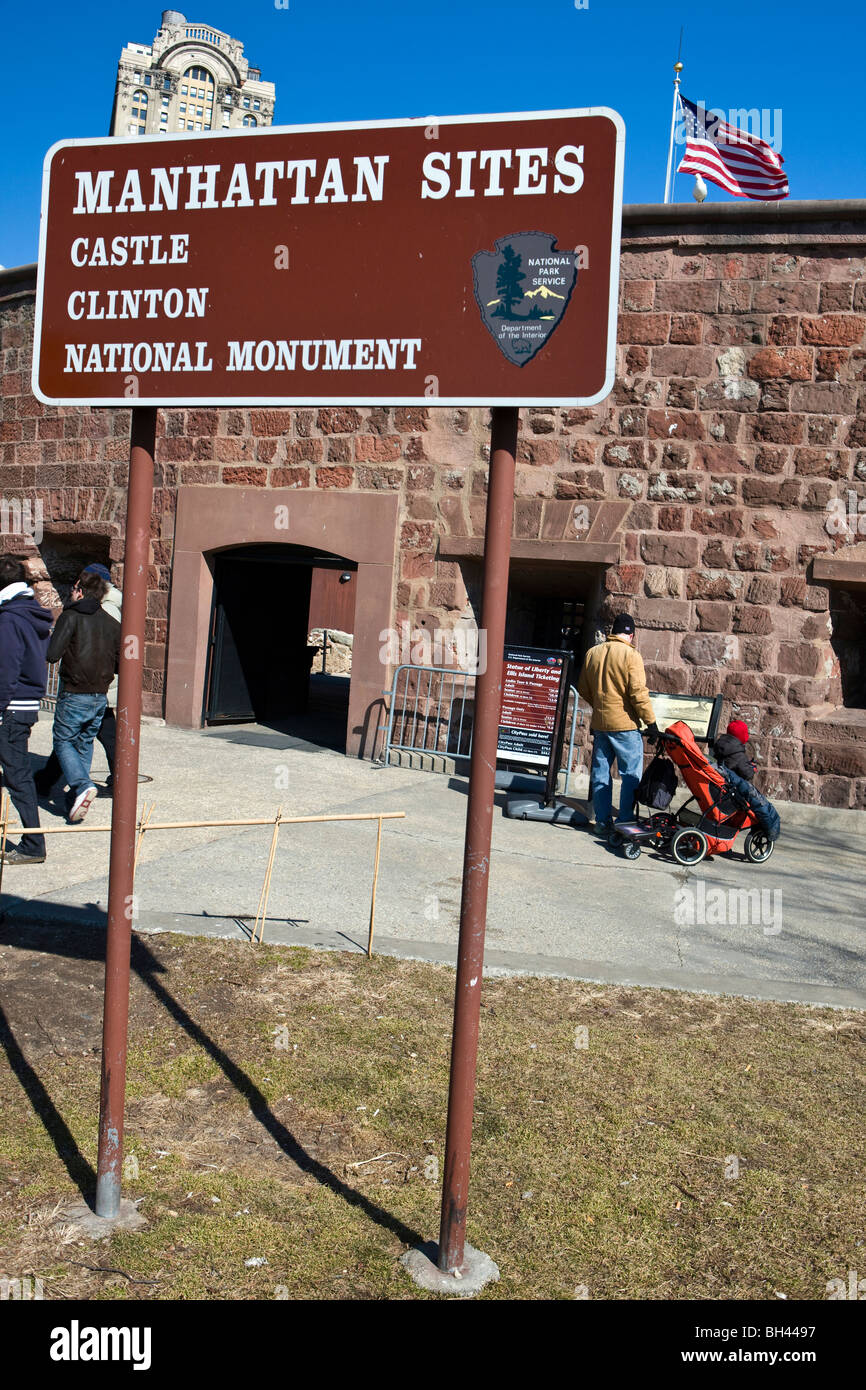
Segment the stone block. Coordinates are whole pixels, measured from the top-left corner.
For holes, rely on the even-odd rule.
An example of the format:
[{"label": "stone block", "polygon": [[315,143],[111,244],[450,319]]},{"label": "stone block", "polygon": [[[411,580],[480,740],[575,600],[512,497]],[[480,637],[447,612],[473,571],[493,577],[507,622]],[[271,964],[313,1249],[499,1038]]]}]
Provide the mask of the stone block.
[{"label": "stone block", "polygon": [[748,363],[748,374],[756,380],[763,381],[776,378],[799,381],[810,381],[812,373],[812,352],[804,348],[771,346],[763,349],[755,354]]},{"label": "stone block", "polygon": [[637,627],[687,632],[689,624],[689,604],[685,601],[666,598],[639,597],[635,598],[632,611]]},{"label": "stone block", "polygon": [[619,315],[618,338],[619,343],[646,345],[655,345],[667,343],[670,326],[670,315],[658,313],[623,313]]},{"label": "stone block", "polygon": [[846,808],[850,807],[852,789],[851,782],[844,778],[838,777],[825,777],[820,780],[819,800],[822,806],[838,808]]},{"label": "stone block", "polygon": [[700,630],[704,632],[714,632],[727,633],[731,631],[731,619],[732,609],[730,604],[725,602],[698,602],[695,607]]},{"label": "stone block", "polygon": [[832,414],[852,414],[856,408],[856,388],[852,385],[844,385],[835,381],[796,383],[792,389],[791,404],[793,410],[809,413]]},{"label": "stone block", "polygon": [[850,778],[866,776],[866,743],[815,743],[806,741],[803,746],[803,765],[806,771],[822,774],[830,774]]},{"label": "stone block", "polygon": [[733,601],[741,597],[744,584],[744,576],[716,570],[696,570],[688,576],[686,593],[689,599],[717,600]]},{"label": "stone block", "polygon": [[738,605],[734,611],[733,630],[738,633],[757,635],[768,635],[774,631],[774,623],[770,611],[762,605],[749,603]]},{"label": "stone block", "polygon": [[679,536],[671,534],[642,535],[640,545],[641,557],[646,565],[659,565],[665,567],[692,568],[698,563],[699,551],[697,538],[689,536]]},{"label": "stone block", "polygon": [[684,661],[692,665],[703,667],[718,667],[730,665],[739,656],[737,639],[731,636],[718,633],[692,633],[684,637],[681,644],[680,653]]},{"label": "stone block", "polygon": [[826,346],[856,346],[861,344],[866,330],[866,317],[843,314],[828,314],[818,318],[805,318],[801,321],[800,334],[802,343]]}]

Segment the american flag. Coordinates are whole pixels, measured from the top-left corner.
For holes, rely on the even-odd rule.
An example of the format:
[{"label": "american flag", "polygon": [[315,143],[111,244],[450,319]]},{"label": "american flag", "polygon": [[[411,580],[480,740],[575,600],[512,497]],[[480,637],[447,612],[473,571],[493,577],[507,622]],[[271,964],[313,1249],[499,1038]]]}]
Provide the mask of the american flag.
[{"label": "american flag", "polygon": [[764,200],[778,200],[789,195],[788,179],[782,170],[783,158],[764,140],[726,122],[703,107],[699,108],[681,96],[686,136],[686,151],[677,171],[702,175],[736,196]]}]

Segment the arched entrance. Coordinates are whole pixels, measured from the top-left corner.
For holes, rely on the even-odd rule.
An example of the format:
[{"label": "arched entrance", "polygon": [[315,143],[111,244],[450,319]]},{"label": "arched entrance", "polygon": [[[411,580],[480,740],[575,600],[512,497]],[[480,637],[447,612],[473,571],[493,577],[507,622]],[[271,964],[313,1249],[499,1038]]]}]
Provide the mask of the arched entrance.
[{"label": "arched entrance", "polygon": [[[167,722],[200,728],[207,713],[213,713],[215,615],[221,603],[232,610],[232,622],[223,616],[223,636],[243,649],[225,655],[217,704],[250,699],[252,708],[245,719],[286,704],[304,683],[286,654],[306,647],[313,575],[334,565],[351,574],[354,592],[352,665],[345,744],[346,752],[373,758],[389,669],[381,663],[382,631],[391,626],[398,511],[396,495],[346,494],[332,495],[308,491],[190,487],[179,489],[173,554],[165,707]],[[245,605],[256,641],[248,641],[243,619]]]},{"label": "arched entrance", "polygon": [[232,548],[207,557],[213,572],[213,604],[203,718],[208,725],[254,721],[324,746],[345,748],[350,688],[350,660],[341,660],[342,674],[327,673],[327,651],[311,637],[311,630],[335,629],[349,640],[354,632],[354,601],[357,588],[357,565],[351,560],[302,546],[273,544]]}]

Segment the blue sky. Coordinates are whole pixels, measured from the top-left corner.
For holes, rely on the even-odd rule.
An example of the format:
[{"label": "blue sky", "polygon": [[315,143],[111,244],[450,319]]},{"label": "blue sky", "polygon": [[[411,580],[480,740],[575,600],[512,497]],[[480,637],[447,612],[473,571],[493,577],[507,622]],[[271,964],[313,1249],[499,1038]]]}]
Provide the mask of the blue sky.
[{"label": "blue sky", "polygon": [[[672,69],[683,24],[683,95],[727,111],[740,108],[766,110],[765,137],[777,140],[781,112],[782,149],[793,198],[821,199],[866,197],[866,159],[854,102],[862,91],[866,12],[861,0],[816,4],[798,0],[731,0],[701,7],[658,0],[591,0],[580,10],[572,0],[457,0],[420,4],[407,0],[290,0],[287,10],[268,0],[230,4],[207,1],[185,12],[189,21],[209,23],[243,40],[247,57],[277,86],[277,124],[608,105],[620,111],[626,122],[625,202],[662,201],[672,95]],[[150,43],[160,23],[160,4],[57,3],[8,6],[2,26],[5,52],[4,135],[0,157],[0,264],[11,266],[36,260],[42,163],[45,151],[58,139],[104,136],[108,131],[119,52],[126,41]],[[690,201],[692,178],[677,178],[674,201]],[[729,201],[727,193],[710,185],[710,201]]]}]

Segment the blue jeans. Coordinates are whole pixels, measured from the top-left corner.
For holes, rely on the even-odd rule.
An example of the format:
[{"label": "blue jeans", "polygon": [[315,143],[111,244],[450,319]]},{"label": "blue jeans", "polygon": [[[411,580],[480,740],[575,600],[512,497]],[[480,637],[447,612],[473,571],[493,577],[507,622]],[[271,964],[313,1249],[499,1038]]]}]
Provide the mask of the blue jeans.
[{"label": "blue jeans", "polygon": [[53,729],[53,744],[66,782],[71,790],[72,800],[91,786],[90,769],[94,741],[99,730],[107,703],[105,694],[75,694],[61,690],[57,698]]},{"label": "blue jeans", "polygon": [[593,733],[593,744],[590,781],[595,820],[602,824],[612,818],[612,763],[616,760],[621,780],[620,806],[617,821],[622,822],[633,819],[634,794],[643,772],[643,738],[637,729],[613,733],[597,732]]}]

